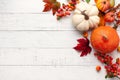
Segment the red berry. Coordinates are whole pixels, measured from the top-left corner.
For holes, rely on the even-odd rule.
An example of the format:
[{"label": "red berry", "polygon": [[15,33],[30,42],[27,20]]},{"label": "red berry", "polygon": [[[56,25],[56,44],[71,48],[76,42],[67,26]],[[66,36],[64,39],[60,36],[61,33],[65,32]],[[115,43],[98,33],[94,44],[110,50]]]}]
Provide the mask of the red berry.
[{"label": "red berry", "polygon": [[70,15],[70,12],[68,11],[65,12],[66,15]]},{"label": "red berry", "polygon": [[96,70],[99,72],[101,69],[101,67],[100,66],[96,66]]}]

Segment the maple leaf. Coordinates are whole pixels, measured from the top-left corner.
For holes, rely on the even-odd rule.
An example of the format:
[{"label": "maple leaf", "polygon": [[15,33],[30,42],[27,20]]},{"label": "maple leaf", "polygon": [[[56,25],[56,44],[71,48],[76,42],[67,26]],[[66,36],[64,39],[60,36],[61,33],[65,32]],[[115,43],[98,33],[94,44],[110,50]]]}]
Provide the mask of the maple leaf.
[{"label": "maple leaf", "polygon": [[74,49],[82,53],[81,54],[80,56],[83,57],[81,56],[86,56],[87,54],[91,52],[92,49],[89,45],[89,40],[86,38],[83,38],[76,40],[80,43],[76,44],[78,45],[74,47]]},{"label": "maple leaf", "polygon": [[46,12],[52,10],[53,15],[55,15],[55,14],[60,7],[60,2],[59,2],[56,0],[43,0],[44,4],[45,3],[44,7],[43,12]]}]

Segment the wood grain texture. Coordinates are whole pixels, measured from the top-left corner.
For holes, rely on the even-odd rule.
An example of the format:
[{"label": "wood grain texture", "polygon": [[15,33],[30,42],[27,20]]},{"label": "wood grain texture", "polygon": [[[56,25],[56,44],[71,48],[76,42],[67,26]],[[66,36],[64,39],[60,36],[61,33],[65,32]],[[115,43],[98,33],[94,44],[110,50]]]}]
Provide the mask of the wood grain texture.
[{"label": "wood grain texture", "polygon": [[[43,13],[42,10],[43,12],[44,3],[42,1],[44,0],[0,0],[0,5],[1,3],[0,8],[0,13]],[[68,1],[64,0],[57,0],[63,3],[66,3]]]},{"label": "wood grain texture", "polygon": [[[80,53],[79,53],[72,48],[77,44],[77,39],[81,37],[82,37],[79,31],[76,30],[72,25],[71,20],[71,16],[70,16],[59,21],[57,21],[55,17],[51,13],[51,11],[49,12],[44,13],[42,12],[44,4],[41,0],[0,0],[0,80],[106,80],[104,77],[106,73],[105,72],[103,66],[101,72],[97,73],[95,69],[95,65],[99,65],[104,66],[93,56],[94,51],[93,49],[92,53],[85,57],[81,58],[79,57]],[[120,56],[115,50],[112,55],[115,58],[119,56]],[[66,0],[58,0],[58,1],[66,3]],[[117,32],[120,34],[120,27]],[[119,0],[116,0],[116,4],[118,4]],[[92,0],[91,4],[93,4],[94,0]]]},{"label": "wood grain texture", "polygon": [[66,66],[68,67],[64,66],[65,67],[61,66],[46,66],[48,67],[44,66],[31,66],[33,67],[29,66],[30,67],[26,66],[20,66],[16,67],[12,66],[8,67],[9,66],[0,66],[0,74],[1,74],[0,76],[1,80],[9,80],[7,79],[12,80],[81,80],[79,79],[84,80],[89,80],[89,78],[93,80],[100,80],[98,79],[106,80],[110,80],[108,79],[103,78],[106,76],[104,76],[105,72],[103,71],[102,71],[99,73],[98,74],[95,70],[95,66]]},{"label": "wood grain texture", "polygon": [[96,59],[93,55],[93,53],[91,53],[91,54],[87,56],[82,58],[82,56],[80,59],[79,53],[72,49],[47,49],[27,48],[29,49],[25,48],[23,49],[18,48],[14,49],[10,48],[7,49],[5,48],[1,49],[0,50],[0,66],[83,66],[96,65],[101,64],[96,60],[95,62],[94,59]]},{"label": "wood grain texture", "polygon": [[[1,3],[0,8],[0,13],[32,13],[30,14],[35,13],[44,13],[42,12],[43,10],[44,5],[43,7],[44,3],[41,1],[43,0],[0,0],[0,5]],[[57,0],[62,3],[66,3],[68,1],[66,0]],[[116,4],[117,5],[120,1],[120,0],[115,0]],[[95,3],[94,2],[94,0],[91,0],[91,4]],[[52,12],[48,12],[46,13],[50,13]]]},{"label": "wood grain texture", "polygon": [[[43,49],[48,48],[46,49],[51,48],[49,49],[57,48],[68,49],[68,48],[70,49],[74,47],[78,42],[76,40],[82,37],[79,32],[75,31],[0,31],[0,48],[45,48]],[[120,31],[117,32],[120,34]]]},{"label": "wood grain texture", "polygon": [[56,17],[50,14],[0,14],[0,30],[75,30],[75,29],[72,25],[71,19],[70,19],[71,17],[66,18],[59,21],[56,20]]},{"label": "wood grain texture", "polygon": [[71,48],[76,45],[77,41],[76,40],[82,36],[78,33],[80,32],[72,31],[1,31],[0,34],[1,34],[0,37],[0,48]]},{"label": "wood grain texture", "polygon": [[54,16],[51,14],[42,14],[44,13],[40,14],[39,13],[37,14],[21,14],[23,13],[17,14],[19,13],[15,14],[11,14],[12,13],[8,14],[0,14],[0,30],[6,31],[8,30],[12,30],[16,31],[14,30],[21,31],[44,31],[48,30],[47,31],[51,30],[52,31],[57,31],[55,30],[60,31],[74,31],[76,30],[72,24],[72,22],[71,17],[73,16],[66,17],[58,21],[56,20],[56,16]]}]

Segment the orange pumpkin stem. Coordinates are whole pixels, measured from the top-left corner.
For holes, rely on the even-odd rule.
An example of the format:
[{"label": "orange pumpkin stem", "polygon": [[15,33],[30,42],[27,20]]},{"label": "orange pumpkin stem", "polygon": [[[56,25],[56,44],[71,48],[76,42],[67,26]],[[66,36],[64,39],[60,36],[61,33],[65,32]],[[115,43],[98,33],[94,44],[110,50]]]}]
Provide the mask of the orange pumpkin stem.
[{"label": "orange pumpkin stem", "polygon": [[104,42],[108,41],[108,39],[106,35],[103,35],[102,37],[103,41],[106,41]]}]

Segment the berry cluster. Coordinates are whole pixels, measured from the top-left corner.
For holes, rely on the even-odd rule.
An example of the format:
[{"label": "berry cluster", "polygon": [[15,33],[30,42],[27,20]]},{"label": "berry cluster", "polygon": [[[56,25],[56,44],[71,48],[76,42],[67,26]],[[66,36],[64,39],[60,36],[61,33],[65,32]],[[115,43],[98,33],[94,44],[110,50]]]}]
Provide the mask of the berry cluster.
[{"label": "berry cluster", "polygon": [[71,14],[71,10],[72,12],[75,8],[76,3],[77,4],[79,0],[70,0],[68,4],[62,4],[62,7],[58,9],[56,16],[57,16],[57,20],[61,19],[61,18]]},{"label": "berry cluster", "polygon": [[117,5],[117,6],[113,8],[113,10],[115,13],[114,12],[115,16],[114,14],[115,18],[115,25],[116,23],[115,27],[117,28],[120,24],[120,4]]},{"label": "berry cluster", "polygon": [[114,77],[118,77],[120,75],[119,72],[119,64],[115,63],[114,64],[108,65],[105,66],[106,71],[107,73],[106,78],[109,77],[110,78]]},{"label": "berry cluster", "polygon": [[94,54],[100,62],[104,63],[108,65],[111,65],[112,63],[113,58],[111,56],[103,54],[98,53],[94,53]]},{"label": "berry cluster", "polygon": [[109,10],[108,11],[108,12],[103,15],[105,15],[104,18],[105,22],[109,22],[109,23],[113,22],[114,23],[114,27],[115,29],[118,28],[119,24],[120,26],[120,4],[119,4],[115,7],[114,7]]},{"label": "berry cluster", "polygon": [[63,4],[63,6],[62,7],[58,9],[56,16],[57,16],[57,20],[58,20],[65,16],[70,15],[70,11],[72,11],[72,6]]},{"label": "berry cluster", "polygon": [[120,24],[120,10],[116,12],[115,15],[115,21],[117,26],[119,26]]},{"label": "berry cluster", "polygon": [[119,68],[120,64],[120,58],[117,58],[115,63],[113,63],[113,58],[109,55],[104,54],[100,53],[94,53],[94,54],[100,62],[104,63],[105,65],[105,67],[107,74],[105,77],[107,78],[111,78],[115,77],[119,78],[120,76],[120,66]]}]

